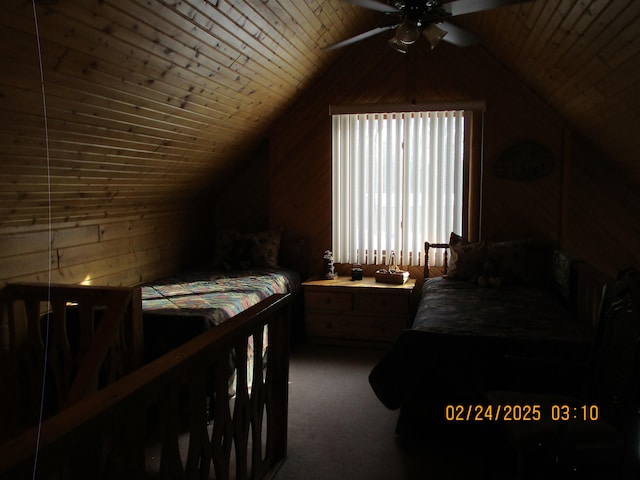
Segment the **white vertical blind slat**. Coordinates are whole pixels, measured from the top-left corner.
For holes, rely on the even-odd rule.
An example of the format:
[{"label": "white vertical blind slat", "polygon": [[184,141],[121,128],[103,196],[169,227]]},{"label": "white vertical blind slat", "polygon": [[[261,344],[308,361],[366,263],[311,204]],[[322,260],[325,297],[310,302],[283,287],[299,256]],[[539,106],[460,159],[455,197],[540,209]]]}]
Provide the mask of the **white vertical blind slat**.
[{"label": "white vertical blind slat", "polygon": [[[425,240],[439,243],[446,242],[450,231],[461,233],[464,159],[464,111],[446,112],[418,112],[387,114],[356,114],[334,115],[332,124],[333,132],[333,249],[336,262],[353,263],[387,263],[389,254],[393,249],[399,262],[405,265],[424,265],[422,247]],[[431,262],[441,263],[442,259],[440,254],[431,258]]]}]

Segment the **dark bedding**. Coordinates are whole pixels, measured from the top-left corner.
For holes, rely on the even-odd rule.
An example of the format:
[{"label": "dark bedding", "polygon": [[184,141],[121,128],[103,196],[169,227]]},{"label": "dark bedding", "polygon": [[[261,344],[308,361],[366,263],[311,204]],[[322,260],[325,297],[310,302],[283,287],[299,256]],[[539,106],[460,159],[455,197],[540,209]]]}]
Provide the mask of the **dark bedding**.
[{"label": "dark bedding", "polygon": [[439,277],[427,279],[423,287],[421,302],[412,329],[444,335],[465,335],[513,340],[556,341],[580,341],[588,338],[587,334],[574,319],[556,291],[549,288],[524,285],[509,285],[499,288],[479,288],[474,282],[449,280]]},{"label": "dark bedding", "polygon": [[516,285],[508,285],[501,288],[481,288],[471,281],[447,280],[439,277],[426,280],[423,287],[421,300],[412,328],[404,331],[371,372],[369,379],[373,390],[384,405],[391,409],[400,408],[420,390],[420,395],[454,395],[471,392],[477,387],[496,386],[507,379],[503,364],[508,355],[519,355],[549,357],[584,357],[589,350],[590,335],[577,323],[557,292],[550,288]]}]

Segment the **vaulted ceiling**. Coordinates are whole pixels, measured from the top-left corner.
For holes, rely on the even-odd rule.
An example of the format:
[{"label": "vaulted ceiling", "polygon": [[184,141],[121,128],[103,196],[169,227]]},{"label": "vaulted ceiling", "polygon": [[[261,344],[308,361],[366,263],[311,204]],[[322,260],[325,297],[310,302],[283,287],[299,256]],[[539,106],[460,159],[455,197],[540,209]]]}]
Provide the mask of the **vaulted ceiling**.
[{"label": "vaulted ceiling", "polygon": [[[330,69],[345,50],[325,51],[321,48],[379,25],[385,16],[338,0],[38,0],[4,0],[0,4],[0,51],[3,67],[0,79],[0,226],[27,225],[44,221],[49,197],[54,203],[53,221],[68,221],[70,211],[84,219],[101,214],[107,204],[113,211],[202,187],[226,175],[264,139],[271,124],[293,106],[296,98]],[[640,2],[633,0],[536,0],[455,18],[455,23],[481,35],[485,49],[558,111],[573,129],[586,138],[636,183],[640,180],[637,132],[640,125]],[[81,198],[84,210],[70,207]]]}]

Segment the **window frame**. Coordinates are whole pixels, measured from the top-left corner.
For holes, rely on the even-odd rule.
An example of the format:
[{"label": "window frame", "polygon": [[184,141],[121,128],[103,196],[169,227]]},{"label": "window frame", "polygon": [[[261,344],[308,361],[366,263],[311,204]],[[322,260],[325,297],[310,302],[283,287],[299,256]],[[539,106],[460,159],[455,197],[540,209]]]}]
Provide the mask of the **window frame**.
[{"label": "window frame", "polygon": [[[462,232],[456,232],[471,241],[478,241],[481,236],[482,173],[483,153],[482,139],[483,135],[485,105],[484,101],[469,101],[467,102],[448,102],[397,104],[374,104],[334,105],[330,106],[330,119],[333,115],[346,114],[379,114],[459,110],[464,110],[465,122],[463,164],[463,194],[462,217]],[[388,252],[380,252],[382,258],[386,260]],[[434,239],[424,238],[426,242]],[[333,170],[330,177],[333,178]],[[378,260],[377,264],[381,264]]]}]

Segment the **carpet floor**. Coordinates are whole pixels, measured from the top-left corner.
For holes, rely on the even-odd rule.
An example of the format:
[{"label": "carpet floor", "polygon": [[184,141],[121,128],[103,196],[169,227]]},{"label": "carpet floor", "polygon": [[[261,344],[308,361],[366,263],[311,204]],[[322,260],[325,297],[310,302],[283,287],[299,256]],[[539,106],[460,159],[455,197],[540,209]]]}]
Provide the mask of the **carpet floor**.
[{"label": "carpet floor", "polygon": [[449,480],[475,478],[482,479],[499,479],[512,478],[512,467],[496,468],[504,454],[505,465],[509,462],[509,452],[497,449],[480,435],[469,428],[452,431],[426,432],[422,441],[408,449],[399,447],[394,430],[398,412],[386,409],[375,396],[368,382],[369,372],[384,353],[380,350],[302,344],[292,347],[290,371],[289,406],[288,455],[275,480],[319,480],[338,479],[351,480],[366,479],[371,480],[416,479]]}]

